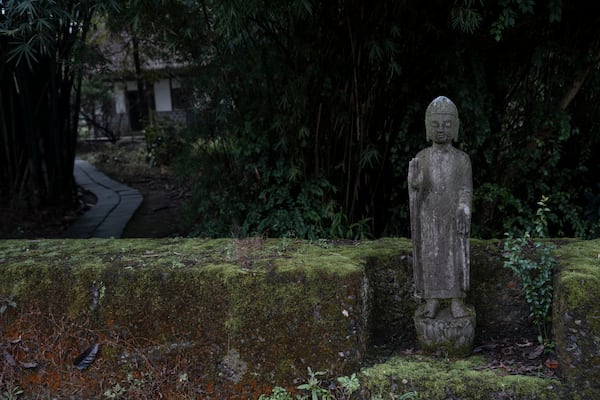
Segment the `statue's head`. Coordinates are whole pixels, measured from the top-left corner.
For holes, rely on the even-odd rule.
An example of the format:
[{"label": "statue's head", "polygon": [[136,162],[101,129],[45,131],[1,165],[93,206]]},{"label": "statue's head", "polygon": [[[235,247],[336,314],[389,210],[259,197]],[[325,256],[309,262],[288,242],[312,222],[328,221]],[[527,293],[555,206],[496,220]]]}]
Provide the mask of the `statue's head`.
[{"label": "statue's head", "polygon": [[458,134],[460,122],[458,116],[457,106],[451,100],[444,96],[439,96],[430,103],[426,110],[425,117],[426,133],[427,141],[431,140],[438,143],[445,143],[458,140]]}]

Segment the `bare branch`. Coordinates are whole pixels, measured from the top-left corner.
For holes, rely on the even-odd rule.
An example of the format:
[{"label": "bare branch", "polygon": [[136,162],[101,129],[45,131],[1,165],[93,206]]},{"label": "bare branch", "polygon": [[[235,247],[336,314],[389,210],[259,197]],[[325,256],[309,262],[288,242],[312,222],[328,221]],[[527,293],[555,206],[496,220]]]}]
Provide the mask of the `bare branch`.
[{"label": "bare branch", "polygon": [[562,98],[559,104],[559,110],[565,111],[570,104],[578,93],[582,87],[585,81],[588,77],[594,68],[596,68],[598,63],[600,62],[600,51],[599,51],[593,61],[573,83],[569,89]]}]

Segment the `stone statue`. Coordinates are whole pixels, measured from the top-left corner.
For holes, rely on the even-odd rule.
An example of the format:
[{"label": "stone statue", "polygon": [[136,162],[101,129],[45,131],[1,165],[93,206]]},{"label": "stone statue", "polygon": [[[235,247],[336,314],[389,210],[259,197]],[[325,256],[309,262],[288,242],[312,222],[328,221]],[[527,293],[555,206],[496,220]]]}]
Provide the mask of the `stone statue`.
[{"label": "stone statue", "polygon": [[[419,308],[415,315],[415,322],[419,331],[419,324],[433,336],[433,342],[438,340],[432,332],[431,324],[437,324],[427,319],[436,319],[443,321],[450,319],[473,319],[468,324],[474,325],[474,310],[463,302],[469,287],[469,247],[472,189],[472,176],[470,159],[468,155],[452,146],[452,141],[457,140],[459,128],[458,112],[454,103],[446,97],[440,96],[433,100],[426,110],[425,120],[427,139],[433,141],[432,146],[421,151],[409,162],[408,181],[413,249],[414,278],[417,296],[426,300],[425,305]],[[449,303],[449,312],[441,316],[441,306]],[[448,330],[448,326],[439,328]],[[458,328],[453,326],[454,332]]]}]

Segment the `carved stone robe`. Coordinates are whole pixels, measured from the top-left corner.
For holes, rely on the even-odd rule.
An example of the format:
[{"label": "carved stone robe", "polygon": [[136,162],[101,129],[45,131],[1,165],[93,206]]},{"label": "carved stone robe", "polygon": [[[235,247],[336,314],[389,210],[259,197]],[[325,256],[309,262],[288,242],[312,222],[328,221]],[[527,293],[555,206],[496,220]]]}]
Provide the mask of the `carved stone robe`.
[{"label": "carved stone robe", "polygon": [[469,232],[460,234],[456,225],[460,206],[466,206],[470,211],[472,195],[472,176],[470,159],[467,154],[449,145],[444,151],[431,147],[420,151],[417,155],[422,176],[421,184],[417,187],[409,186],[414,275],[417,296],[427,299],[464,298],[469,287]]}]

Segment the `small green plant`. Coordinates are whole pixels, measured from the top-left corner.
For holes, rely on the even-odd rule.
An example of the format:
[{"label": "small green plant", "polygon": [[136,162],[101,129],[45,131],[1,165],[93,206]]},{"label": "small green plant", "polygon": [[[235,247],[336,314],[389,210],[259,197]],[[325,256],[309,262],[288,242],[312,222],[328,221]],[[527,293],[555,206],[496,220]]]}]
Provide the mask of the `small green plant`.
[{"label": "small green plant", "polygon": [[398,400],[418,400],[418,393],[415,391],[410,391],[400,396]]},{"label": "small green plant", "polygon": [[309,376],[307,382],[303,384],[298,386],[298,389],[306,391],[310,393],[310,400],[323,400],[334,399],[329,390],[328,390],[321,387],[321,381],[319,377],[325,375],[325,372],[319,371],[314,371],[308,366],[308,372]]},{"label": "small green plant", "polygon": [[298,386],[297,389],[307,393],[300,394],[296,394],[294,398],[286,389],[278,386],[274,387],[271,395],[261,395],[258,400],[323,400],[350,399],[350,396],[360,388],[360,382],[355,373],[350,376],[343,376],[336,379],[340,386],[333,384],[325,386],[321,378],[327,373],[320,371],[313,371],[309,366],[307,382]]},{"label": "small green plant", "polygon": [[17,398],[25,392],[18,386],[14,386],[9,384],[8,383],[3,391],[2,391],[0,399],[3,400],[14,400],[19,399]]},{"label": "small green plant", "polygon": [[17,238],[23,236],[25,232],[24,229],[20,226],[18,226],[14,228],[13,235]]},{"label": "small green plant", "polygon": [[364,240],[371,237],[370,228],[371,218],[365,218],[350,224],[348,218],[344,212],[340,210],[336,213],[333,216],[329,230],[329,234],[332,238],[341,239]]},{"label": "small green plant", "polygon": [[180,152],[184,144],[184,140],[182,136],[182,132],[183,128],[178,124],[167,119],[155,118],[154,123],[145,127],[145,135],[147,150],[147,161],[153,166],[169,165]]},{"label": "small green plant", "polygon": [[259,398],[259,400],[294,400],[294,399],[290,393],[285,389],[281,387],[277,386],[272,389],[272,395],[268,396],[263,394]]},{"label": "small green plant", "polygon": [[506,233],[507,239],[504,244],[504,267],[511,269],[522,285],[526,300],[530,308],[530,316],[533,322],[537,326],[542,344],[550,341],[546,327],[550,312],[553,291],[552,282],[552,275],[557,259],[552,255],[553,245],[541,240],[547,236],[547,220],[546,216],[551,210],[547,207],[548,197],[544,195],[539,202],[533,226],[527,227],[524,233],[518,236],[513,233]]},{"label": "small green plant", "polygon": [[341,386],[342,391],[345,397],[348,398],[355,392],[360,388],[360,382],[358,378],[354,372],[350,377],[346,376],[338,377],[337,380]]},{"label": "small green plant", "polygon": [[106,390],[103,394],[104,397],[108,399],[117,399],[121,398],[126,394],[127,390],[118,383],[111,388]]},{"label": "small green plant", "polygon": [[[357,392],[360,388],[361,384],[355,372],[350,376],[344,376],[336,378],[339,385],[330,382],[324,381],[320,378],[327,373],[319,371],[313,371],[309,366],[307,382],[298,386],[297,389],[307,393],[295,394],[295,397],[284,388],[277,386],[272,389],[272,394],[268,395],[262,394],[258,400],[347,400],[351,399],[353,393]],[[394,396],[393,399],[404,400],[418,400],[418,392],[412,391],[404,394],[399,397]],[[380,396],[374,396],[370,400],[380,400]]]},{"label": "small green plant", "polygon": [[126,394],[133,392],[139,392],[143,389],[145,382],[144,380],[136,377],[131,372],[127,374],[127,381],[128,387],[124,386],[119,383],[117,383],[103,393],[103,396],[108,399],[119,399],[124,398]]}]

